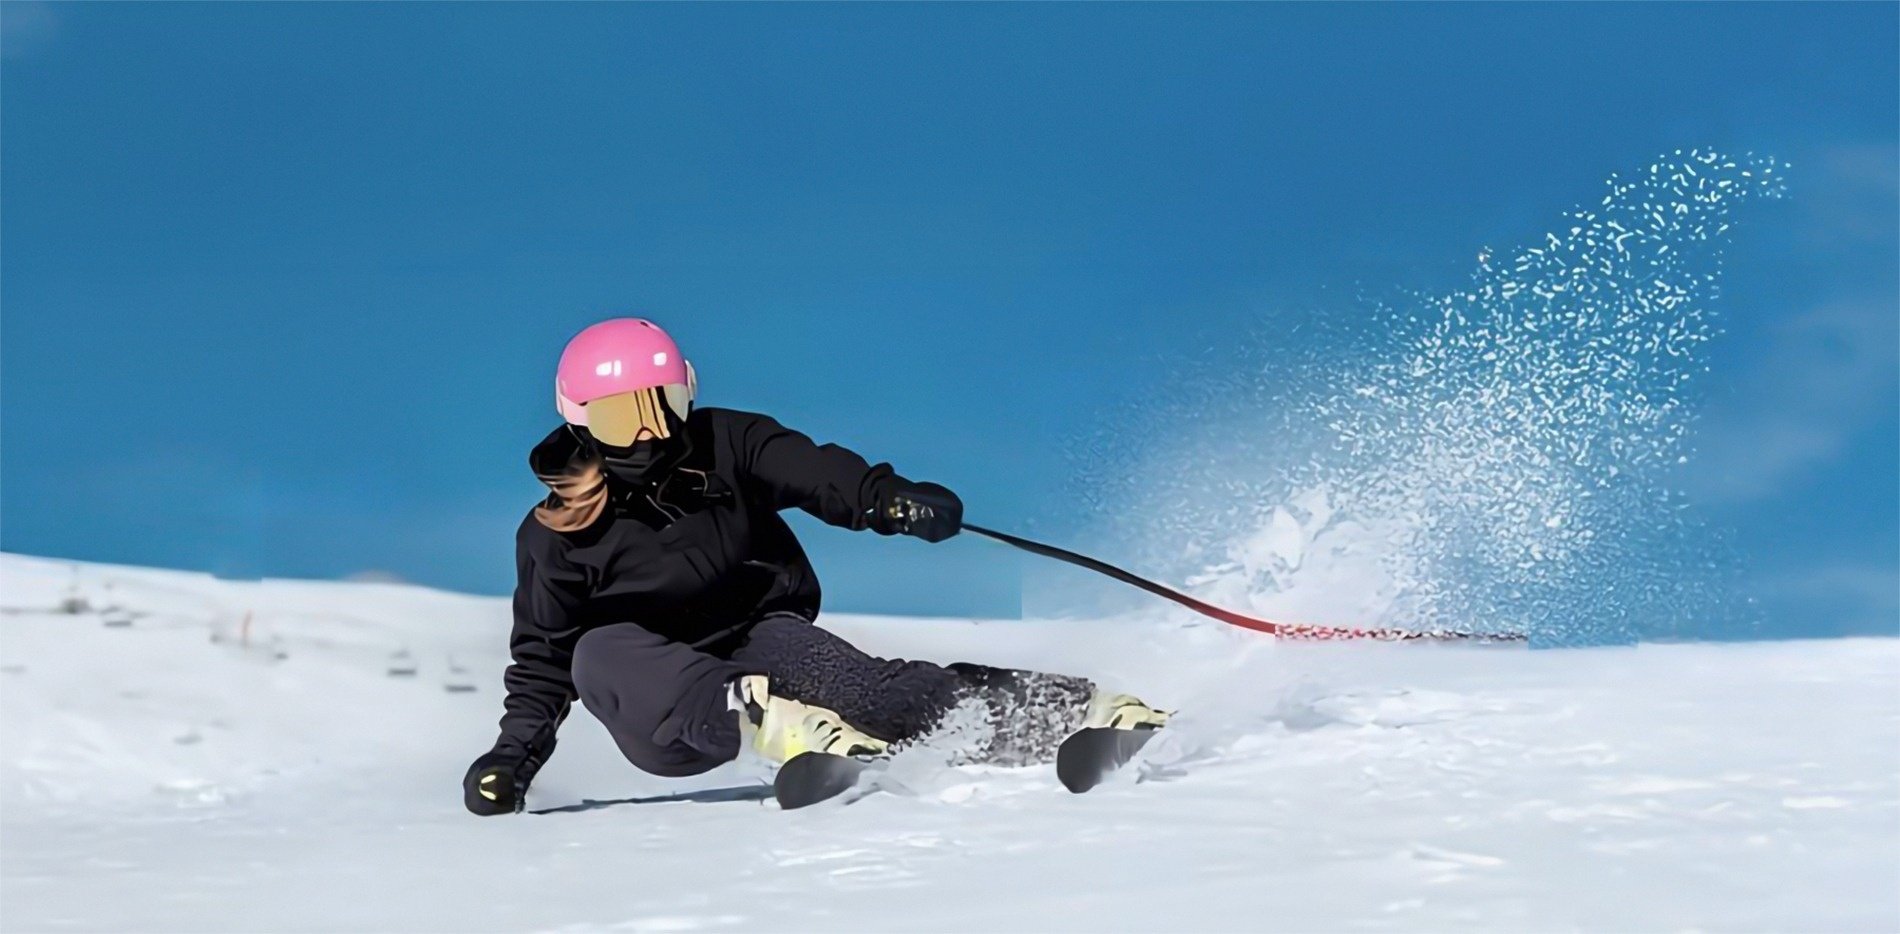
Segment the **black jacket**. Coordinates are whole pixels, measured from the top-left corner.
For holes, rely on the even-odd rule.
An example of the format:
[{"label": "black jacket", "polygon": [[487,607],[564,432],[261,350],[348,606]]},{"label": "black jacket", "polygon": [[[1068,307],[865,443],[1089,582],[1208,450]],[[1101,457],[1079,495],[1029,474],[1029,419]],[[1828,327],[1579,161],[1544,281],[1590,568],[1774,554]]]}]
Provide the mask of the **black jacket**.
[{"label": "black jacket", "polygon": [[[819,610],[820,586],[809,561],[778,511],[795,506],[832,525],[890,533],[881,504],[902,482],[887,464],[871,465],[855,453],[835,445],[821,445],[763,415],[706,407],[691,412],[685,427],[686,454],[655,485],[612,483],[609,506],[590,527],[566,534],[548,529],[530,511],[517,532],[518,586],[513,600],[512,663],[505,672],[506,701],[497,749],[527,755],[536,769],[553,749],[555,731],[576,696],[569,672],[573,649],[582,632],[604,624],[630,622],[682,642],[704,646],[771,612],[789,611],[812,619]],[[573,431],[563,425],[532,451],[529,462],[538,475],[552,475],[589,454]]]}]

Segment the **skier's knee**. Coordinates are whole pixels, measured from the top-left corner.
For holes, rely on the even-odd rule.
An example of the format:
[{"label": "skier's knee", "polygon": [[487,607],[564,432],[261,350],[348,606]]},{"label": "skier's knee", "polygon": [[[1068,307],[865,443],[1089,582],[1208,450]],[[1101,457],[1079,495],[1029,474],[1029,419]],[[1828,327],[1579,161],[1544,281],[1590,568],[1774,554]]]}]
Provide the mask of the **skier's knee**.
[{"label": "skier's knee", "polygon": [[613,653],[612,649],[613,637],[609,627],[601,627],[582,634],[576,643],[571,660],[570,675],[578,693],[586,696],[605,684],[604,674],[613,667],[608,659]]},{"label": "skier's knee", "polygon": [[644,744],[636,746],[623,742],[619,744],[622,752],[631,764],[643,771],[659,777],[677,778],[701,774],[730,761],[732,757],[721,757],[710,755],[682,744],[663,746]]},{"label": "skier's knee", "polygon": [[639,650],[654,637],[630,623],[596,627],[581,635],[575,645],[570,665],[570,675],[576,690],[586,707],[598,716],[610,715],[618,711],[618,682],[634,673],[640,665]]}]

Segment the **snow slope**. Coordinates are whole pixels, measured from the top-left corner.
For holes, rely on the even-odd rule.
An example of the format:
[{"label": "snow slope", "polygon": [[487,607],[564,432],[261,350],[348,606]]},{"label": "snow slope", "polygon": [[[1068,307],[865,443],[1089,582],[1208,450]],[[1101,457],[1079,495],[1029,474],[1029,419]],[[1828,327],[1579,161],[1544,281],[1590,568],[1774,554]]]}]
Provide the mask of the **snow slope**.
[{"label": "snow slope", "polygon": [[544,814],[478,820],[461,811],[458,782],[466,763],[492,740],[506,625],[506,603],[395,585],[224,581],[188,574],[59,562],[0,555],[0,748],[0,926],[7,930],[1340,930],[1898,930],[1900,915],[1900,641],[1854,640],[1550,651],[1402,645],[1285,645],[1172,617],[1035,623],[830,617],[827,624],[881,653],[1045,666],[1105,678],[1185,711],[1139,769],[1085,797],[1063,794],[1049,769],[941,771],[914,757],[897,768],[910,790],[788,814],[763,801],[763,767],[743,762],[691,780],[651,779],[620,763],[601,729],[577,711],[531,800]]}]

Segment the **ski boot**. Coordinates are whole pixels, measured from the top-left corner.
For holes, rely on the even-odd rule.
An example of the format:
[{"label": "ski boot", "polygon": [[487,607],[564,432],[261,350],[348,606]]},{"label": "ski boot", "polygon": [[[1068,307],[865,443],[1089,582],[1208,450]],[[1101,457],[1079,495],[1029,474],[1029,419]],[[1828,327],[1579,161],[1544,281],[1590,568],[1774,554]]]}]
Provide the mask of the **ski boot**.
[{"label": "ski boot", "polygon": [[889,744],[870,736],[848,724],[834,711],[771,694],[769,679],[763,675],[748,675],[733,682],[729,705],[740,714],[742,737],[763,758],[781,765],[804,753],[821,753],[840,756],[871,756],[886,753]]},{"label": "ski boot", "polygon": [[1148,730],[1164,727],[1170,717],[1168,712],[1154,709],[1131,695],[1106,692],[1098,687],[1093,691],[1081,729],[1108,728],[1127,730]]},{"label": "ski boot", "polygon": [[1098,688],[1092,694],[1082,726],[1063,741],[1056,754],[1056,770],[1059,781],[1071,792],[1082,793],[1090,790],[1132,759],[1168,720],[1170,714],[1150,707],[1132,695],[1108,693]]}]

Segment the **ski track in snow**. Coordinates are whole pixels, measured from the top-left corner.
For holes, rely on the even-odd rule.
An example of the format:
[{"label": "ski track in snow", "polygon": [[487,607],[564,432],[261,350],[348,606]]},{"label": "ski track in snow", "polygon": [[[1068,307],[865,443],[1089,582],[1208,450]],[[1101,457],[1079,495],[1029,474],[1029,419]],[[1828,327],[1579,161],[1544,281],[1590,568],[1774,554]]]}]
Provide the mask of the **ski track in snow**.
[{"label": "ski track in snow", "polygon": [[743,762],[685,781],[646,777],[620,761],[600,727],[577,709],[529,804],[555,813],[477,820],[460,808],[460,774],[493,739],[507,624],[506,602],[393,585],[217,581],[206,576],[0,556],[0,698],[8,756],[0,773],[0,927],[12,931],[205,931],[1246,930],[1661,930],[1894,931],[1900,920],[1900,639],[1554,650],[1409,645],[1285,645],[1168,616],[1034,623],[829,617],[826,624],[884,654],[1038,666],[1093,675],[1183,711],[1136,765],[1085,797],[1062,793],[1050,768],[941,770],[899,760],[888,792],[786,814],[769,803],[764,766]]}]

